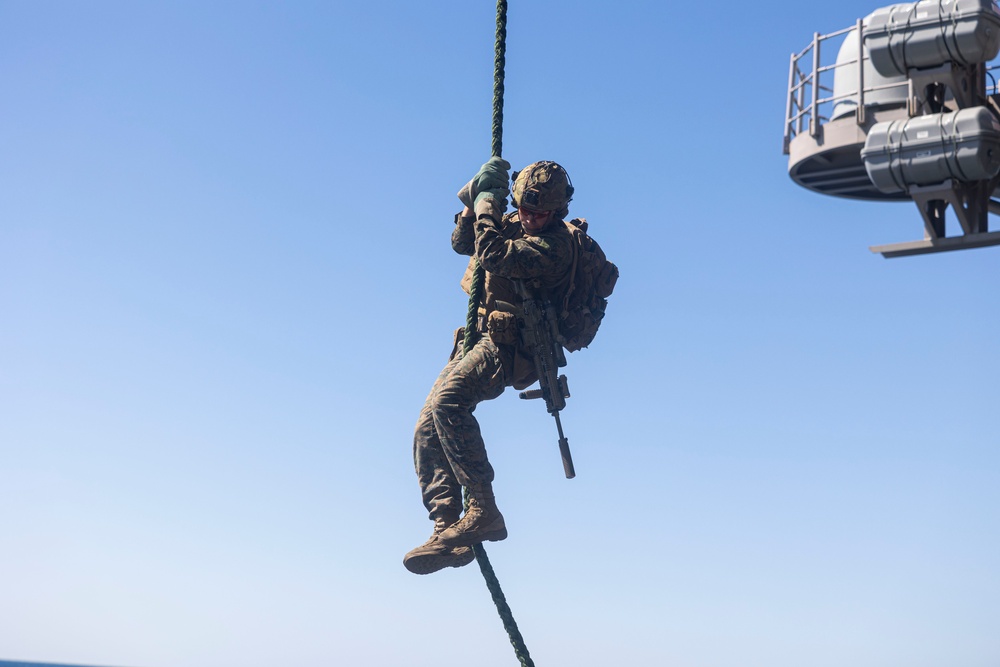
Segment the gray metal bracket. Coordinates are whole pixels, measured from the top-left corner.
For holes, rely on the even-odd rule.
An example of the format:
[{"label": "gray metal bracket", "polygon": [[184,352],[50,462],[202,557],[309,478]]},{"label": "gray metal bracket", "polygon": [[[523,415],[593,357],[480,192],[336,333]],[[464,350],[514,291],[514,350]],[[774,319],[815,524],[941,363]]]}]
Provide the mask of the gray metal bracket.
[{"label": "gray metal bracket", "polygon": [[869,247],[873,253],[882,254],[885,259],[965,249],[970,249],[1000,245],[1000,231],[969,235],[883,245]]},{"label": "gray metal bracket", "polygon": [[927,113],[937,113],[943,110],[943,94],[940,98],[927,94],[935,84],[941,84],[951,91],[957,108],[962,109],[980,105],[985,97],[985,77],[982,72],[982,66],[962,67],[952,62],[937,67],[925,69],[908,69],[907,76],[911,83],[910,115],[915,116]]},{"label": "gray metal bracket", "polygon": [[[1000,203],[990,198],[997,184],[997,178],[989,181],[965,184],[953,180],[930,186],[911,186],[909,193],[916,204],[924,221],[925,231],[924,240],[869,247],[873,253],[879,253],[888,258],[972,248],[1000,245],[1000,232],[988,232],[988,215],[989,211],[1000,212]],[[946,237],[945,212],[950,205],[962,228],[962,235]]]}]

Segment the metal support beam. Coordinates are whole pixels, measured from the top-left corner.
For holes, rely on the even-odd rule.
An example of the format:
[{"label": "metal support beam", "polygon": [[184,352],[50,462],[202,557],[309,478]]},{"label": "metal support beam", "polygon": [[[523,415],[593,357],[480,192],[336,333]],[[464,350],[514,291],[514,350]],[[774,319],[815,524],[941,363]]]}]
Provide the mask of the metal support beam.
[{"label": "metal support beam", "polygon": [[[921,241],[908,242],[870,247],[871,252],[882,254],[886,258],[890,258],[1000,245],[1000,231],[988,232],[988,213],[1000,211],[1000,203],[991,199],[991,195],[997,185],[997,178],[991,180],[968,184],[952,180],[932,186],[911,187],[909,192],[921,213],[925,226],[925,238]],[[947,237],[945,227],[945,212],[950,205],[962,227],[962,235]]]},{"label": "metal support beam", "polygon": [[950,251],[985,247],[1000,245],[1000,231],[977,234],[909,242],[876,246],[870,246],[871,252],[882,254],[886,259],[891,258]]},{"label": "metal support beam", "polygon": [[856,111],[857,125],[864,126],[867,119],[865,97],[864,60],[864,27],[862,18],[858,18],[856,22],[856,30],[858,45],[857,59],[858,83],[858,102]]}]

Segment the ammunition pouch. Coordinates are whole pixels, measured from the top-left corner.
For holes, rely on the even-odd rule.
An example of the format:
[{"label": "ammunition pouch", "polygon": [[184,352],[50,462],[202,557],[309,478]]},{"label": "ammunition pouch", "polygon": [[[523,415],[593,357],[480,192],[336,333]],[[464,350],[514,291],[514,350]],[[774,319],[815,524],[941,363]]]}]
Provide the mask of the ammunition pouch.
[{"label": "ammunition pouch", "polygon": [[519,330],[516,316],[512,313],[497,311],[493,311],[488,314],[486,325],[486,330],[491,339],[498,345],[516,345],[519,341]]}]

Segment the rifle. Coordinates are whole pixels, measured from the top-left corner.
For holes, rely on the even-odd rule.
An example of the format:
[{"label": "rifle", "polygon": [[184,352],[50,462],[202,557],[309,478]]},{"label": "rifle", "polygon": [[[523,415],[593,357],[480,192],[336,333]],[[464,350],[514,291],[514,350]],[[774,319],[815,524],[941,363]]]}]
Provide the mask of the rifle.
[{"label": "rifle", "polygon": [[567,365],[565,354],[559,339],[558,321],[555,309],[550,302],[535,295],[526,282],[521,280],[512,280],[522,298],[522,308],[516,308],[511,304],[497,301],[498,309],[517,314],[522,346],[533,356],[540,389],[519,392],[520,399],[544,399],[547,411],[555,418],[559,438],[558,443],[566,478],[571,479],[576,476],[567,438],[563,432],[559,412],[567,406],[565,399],[570,397],[566,375],[558,375],[558,369]]}]

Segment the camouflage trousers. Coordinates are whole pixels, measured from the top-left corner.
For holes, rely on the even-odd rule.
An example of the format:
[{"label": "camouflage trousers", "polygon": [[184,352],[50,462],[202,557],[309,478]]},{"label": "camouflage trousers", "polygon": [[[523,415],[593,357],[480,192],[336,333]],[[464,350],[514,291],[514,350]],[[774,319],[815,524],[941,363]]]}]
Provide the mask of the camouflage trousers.
[{"label": "camouflage trousers", "polygon": [[458,515],[462,509],[462,486],[475,486],[492,483],[494,471],[489,461],[478,423],[472,413],[480,402],[493,399],[502,394],[506,386],[505,355],[489,337],[484,334],[468,354],[463,354],[459,341],[450,360],[436,380],[428,396],[416,425],[413,446],[414,462],[423,501],[431,519],[448,514]]}]

